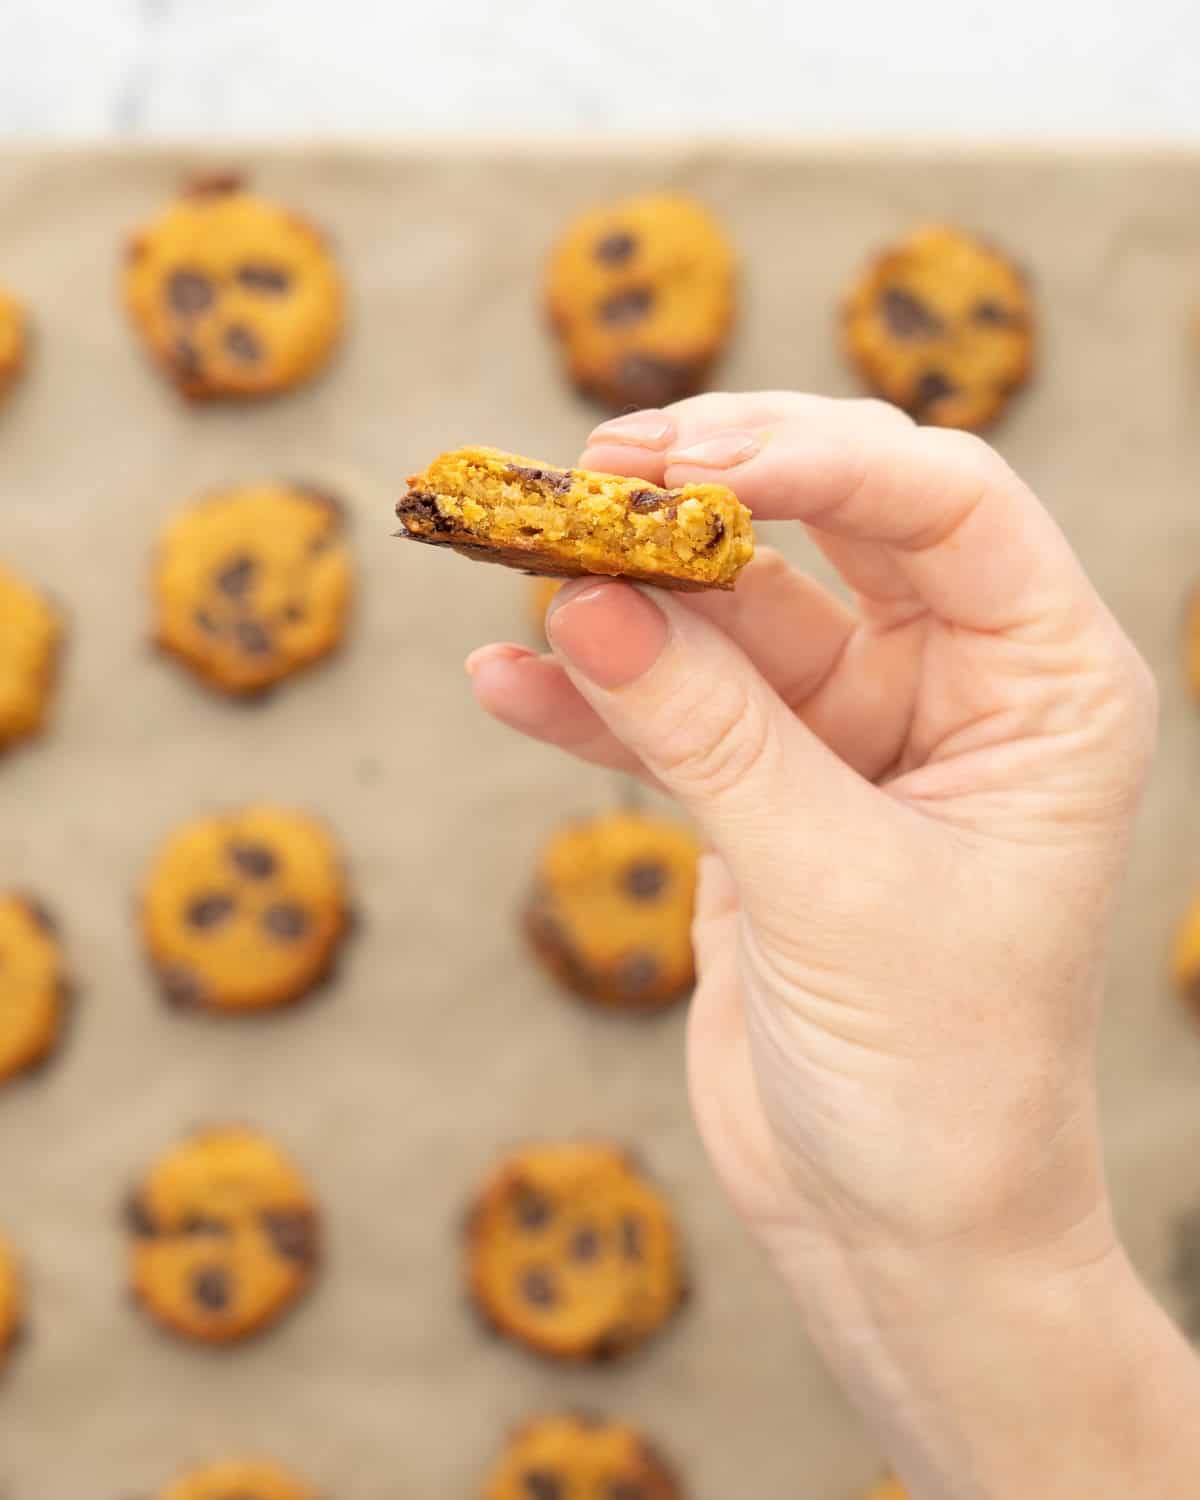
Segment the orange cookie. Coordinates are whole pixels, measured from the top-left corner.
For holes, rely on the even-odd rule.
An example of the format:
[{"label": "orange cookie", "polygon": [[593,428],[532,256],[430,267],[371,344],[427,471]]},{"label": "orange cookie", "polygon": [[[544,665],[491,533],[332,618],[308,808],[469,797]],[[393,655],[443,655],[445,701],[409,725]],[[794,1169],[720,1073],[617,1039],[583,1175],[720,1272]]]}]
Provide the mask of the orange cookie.
[{"label": "orange cookie", "polygon": [[484,1483],[482,1500],[681,1500],[682,1493],[665,1462],[636,1428],[619,1422],[591,1419],[577,1414],[539,1418],[524,1425],[515,1432]]},{"label": "orange cookie", "polygon": [[182,1475],[159,1493],[156,1500],[316,1500],[315,1493],[309,1485],[278,1465],[255,1461],[236,1460],[211,1464]]},{"label": "orange cookie", "polygon": [[4,566],[0,564],[0,750],[39,733],[45,725],[54,695],[63,630],[61,617],[44,596]]},{"label": "orange cookie", "polygon": [[25,895],[0,893],[0,1085],[13,1076],[41,1066],[53,1052],[61,1036],[68,993],[62,953],[51,918],[40,905]]},{"label": "orange cookie", "polygon": [[0,1235],[0,1367],[2,1367],[22,1331],[24,1311],[24,1294],[20,1270],[14,1250],[4,1238]]}]

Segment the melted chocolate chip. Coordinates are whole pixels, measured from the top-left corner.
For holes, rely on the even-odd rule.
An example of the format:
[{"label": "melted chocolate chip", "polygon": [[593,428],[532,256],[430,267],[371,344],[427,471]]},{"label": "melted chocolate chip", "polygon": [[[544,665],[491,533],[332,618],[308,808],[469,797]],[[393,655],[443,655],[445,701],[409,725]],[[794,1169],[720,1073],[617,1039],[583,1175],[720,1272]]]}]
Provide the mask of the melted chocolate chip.
[{"label": "melted chocolate chip", "polygon": [[132,1193],[126,1200],[124,1207],[124,1216],[127,1227],[138,1238],[157,1238],[161,1231],[157,1222],[140,1196]]},{"label": "melted chocolate chip", "polygon": [[572,473],[567,470],[520,466],[512,466],[508,471],[509,476],[521,478],[539,485],[552,493],[561,494],[569,492],[572,484]]},{"label": "melted chocolate chip", "polygon": [[215,576],[216,587],[225,595],[234,599],[240,599],[251,589],[258,572],[258,564],[255,558],[248,554],[237,554],[221,567]]},{"label": "melted chocolate chip", "polygon": [[526,1470],[522,1476],[522,1487],[529,1500],[564,1500],[566,1490],[562,1480],[551,1471],[544,1469]]},{"label": "melted chocolate chip", "polygon": [[257,335],[250,328],[243,324],[233,324],[225,331],[224,342],[226,349],[233,358],[246,365],[258,363],[261,359],[263,354],[262,345]]},{"label": "melted chocolate chip", "polygon": [[633,491],[629,496],[628,503],[630,509],[643,513],[652,512],[662,507],[670,498],[669,492],[660,489],[650,488],[644,488]]},{"label": "melted chocolate chip", "polygon": [[436,497],[429,493],[410,490],[397,502],[396,515],[407,524],[405,528],[417,534],[432,532],[454,532],[456,523],[442,515],[437,505]]},{"label": "melted chocolate chip", "polygon": [[187,1236],[227,1236],[230,1232],[229,1225],[224,1221],[197,1213],[192,1213],[185,1216],[180,1227],[181,1233]]},{"label": "melted chocolate chip", "polygon": [[616,377],[619,388],[626,401],[635,406],[662,406],[687,393],[694,384],[696,372],[687,366],[669,362],[644,353],[630,353],[621,360]]},{"label": "melted chocolate chip", "polygon": [[261,263],[245,263],[237,268],[235,275],[239,284],[250,290],[271,295],[280,295],[287,292],[291,283],[291,273],[284,268]]},{"label": "melted chocolate chip", "polygon": [[924,339],[937,337],[944,333],[944,323],[928,305],[913,293],[898,287],[887,287],[879,300],[883,317],[890,331],[899,339]]},{"label": "melted chocolate chip", "polygon": [[630,1260],[641,1260],[643,1253],[643,1228],[642,1221],[632,1216],[626,1216],[621,1222],[621,1234],[622,1250],[625,1257]]},{"label": "melted chocolate chip", "polygon": [[568,1244],[568,1254],[575,1261],[585,1263],[595,1260],[600,1252],[600,1237],[596,1229],[585,1224],[575,1231]]},{"label": "melted chocolate chip", "polygon": [[238,870],[249,878],[257,880],[268,879],[276,873],[278,866],[278,861],[274,851],[264,845],[250,842],[236,842],[229,845],[228,851],[229,857]]},{"label": "melted chocolate chip", "polygon": [[197,1304],[211,1311],[221,1311],[229,1305],[232,1295],[232,1285],[230,1276],[225,1269],[218,1267],[205,1267],[194,1274],[191,1285],[192,1297]]},{"label": "melted chocolate chip", "polygon": [[283,1258],[302,1265],[310,1264],[316,1259],[317,1237],[317,1227],[313,1216],[305,1210],[283,1211],[265,1211],[262,1216],[263,1227],[277,1253]]},{"label": "melted chocolate chip", "polygon": [[234,634],[240,648],[248,655],[266,655],[272,651],[272,640],[266,629],[257,621],[250,619],[242,619],[237,621],[234,627]]},{"label": "melted chocolate chip", "polygon": [[306,611],[300,604],[292,602],[285,607],[283,614],[284,620],[288,623],[298,623],[306,619]]},{"label": "melted chocolate chip", "polygon": [[172,312],[182,317],[194,316],[208,309],[215,299],[215,290],[212,282],[204,273],[182,268],[172,272],[165,284],[165,291],[168,304]]},{"label": "melted chocolate chip", "polygon": [[644,1500],[645,1492],[644,1487],[638,1482],[626,1479],[619,1478],[610,1481],[607,1487],[606,1500]]},{"label": "melted chocolate chip", "polygon": [[713,517],[713,533],[710,539],[706,544],[705,550],[710,551],[719,545],[726,533],[725,524],[721,516]]},{"label": "melted chocolate chip", "polygon": [[957,393],[957,388],[947,376],[935,369],[924,371],[920,377],[914,392],[914,406],[918,414],[924,413],[928,408]]},{"label": "melted chocolate chip", "polygon": [[532,1306],[543,1308],[552,1306],[558,1301],[558,1294],[550,1272],[544,1268],[534,1267],[525,1271],[520,1280],[520,1289],[522,1297]]},{"label": "melted chocolate chip", "polygon": [[1011,325],[1015,320],[1013,314],[1003,304],[991,299],[982,299],[972,307],[971,315],[973,322],[986,326],[1003,327]]},{"label": "melted chocolate chip", "polygon": [[520,1191],[515,1203],[515,1216],[520,1227],[527,1231],[537,1231],[544,1227],[552,1217],[553,1209],[549,1199],[532,1188],[525,1188]]},{"label": "melted chocolate chip", "polygon": [[192,928],[205,929],[217,926],[227,920],[235,911],[235,901],[230,897],[222,893],[212,893],[195,898],[188,906],[186,912],[186,921]]},{"label": "melted chocolate chip", "polygon": [[205,992],[201,982],[194,972],[182,965],[176,964],[163,965],[159,972],[160,983],[166,1000],[171,1005],[180,1008],[193,1008],[203,1005],[205,998]]},{"label": "melted chocolate chip", "polygon": [[193,615],[193,621],[197,628],[209,635],[217,635],[221,634],[219,625],[208,612],[202,609],[196,609]]},{"label": "melted chocolate chip", "polygon": [[601,263],[612,266],[620,265],[631,257],[636,247],[636,238],[627,231],[618,230],[604,236],[594,245],[594,256]]},{"label": "melted chocolate chip", "polygon": [[652,861],[642,861],[630,865],[625,871],[623,883],[626,890],[635,899],[648,901],[656,898],[666,886],[670,873],[664,864]]},{"label": "melted chocolate chip", "polygon": [[653,291],[648,287],[631,287],[608,298],[599,307],[599,320],[609,326],[626,326],[639,322],[647,316],[653,304]]},{"label": "melted chocolate chip", "polygon": [[307,913],[302,907],[294,903],[276,903],[267,908],[261,919],[264,929],[273,936],[288,941],[294,941],[303,937],[308,930],[309,920]]},{"label": "melted chocolate chip", "polygon": [[635,992],[642,990],[654,983],[659,976],[659,964],[652,955],[645,953],[633,953],[626,956],[617,967],[616,976],[618,984],[623,990]]}]

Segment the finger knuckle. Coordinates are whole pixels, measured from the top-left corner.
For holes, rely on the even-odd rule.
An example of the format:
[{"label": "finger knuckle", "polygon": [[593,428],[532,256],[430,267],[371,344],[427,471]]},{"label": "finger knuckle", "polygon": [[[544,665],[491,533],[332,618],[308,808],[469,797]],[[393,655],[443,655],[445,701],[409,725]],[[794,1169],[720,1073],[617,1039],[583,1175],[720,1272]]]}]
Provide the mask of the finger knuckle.
[{"label": "finger knuckle", "polygon": [[723,796],[750,774],[766,759],[772,740],[771,720],[762,707],[741,686],[728,682],[702,703],[682,701],[675,706],[654,768],[662,778],[687,795],[713,799]]}]

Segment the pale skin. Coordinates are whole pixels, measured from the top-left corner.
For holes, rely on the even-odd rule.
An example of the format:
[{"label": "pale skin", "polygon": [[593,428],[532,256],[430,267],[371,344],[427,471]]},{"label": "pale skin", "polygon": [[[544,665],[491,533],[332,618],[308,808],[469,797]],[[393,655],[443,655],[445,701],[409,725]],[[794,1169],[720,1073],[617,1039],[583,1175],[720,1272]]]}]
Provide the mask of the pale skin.
[{"label": "pale skin", "polygon": [[850,586],[850,606],[770,553],[759,553],[732,594],[681,595],[592,579],[563,589],[547,621],[551,656],[500,643],[474,652],[467,665],[481,706],[523,733],[659,784],[686,808],[715,852],[704,860],[695,934],[700,979],[689,1020],[689,1073],[697,1123],[721,1183],[786,1283],[817,1345],[916,1500],[1177,1500],[1200,1493],[1200,1364],[1133,1271],[1114,1230],[1101,1162],[1093,1062],[1110,915],[1156,731],[1153,680],[1040,502],[988,446],[967,435],[920,428],[887,405],[771,392],[704,396],[598,427],[580,465],[672,485],[713,479],[730,485],[757,517],[803,524]]}]

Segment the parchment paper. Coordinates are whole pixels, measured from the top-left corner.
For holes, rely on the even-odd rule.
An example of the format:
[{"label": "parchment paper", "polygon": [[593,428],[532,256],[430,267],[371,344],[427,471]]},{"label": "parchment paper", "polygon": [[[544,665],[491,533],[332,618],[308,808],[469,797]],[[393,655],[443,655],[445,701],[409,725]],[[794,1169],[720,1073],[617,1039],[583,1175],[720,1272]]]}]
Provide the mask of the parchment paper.
[{"label": "parchment paper", "polygon": [[[1040,377],[995,438],[1051,505],[1162,681],[1163,739],[1119,923],[1101,1062],[1112,1183],[1133,1256],[1176,1311],[1184,1301],[1170,1274],[1173,1219],[1200,1199],[1200,1035],[1169,994],[1163,961],[1172,923],[1200,878],[1199,719],[1181,675],[1181,604],[1200,562],[1200,361],[1192,332],[1200,290],[1200,157],[1189,154],[1066,155],[706,148],[558,151],[482,144],[446,148],[232,153],[264,190],[299,203],[336,233],[353,297],[353,327],[341,358],[321,382],[269,405],[186,409],[144,364],[122,321],[114,291],[121,234],[158,206],[186,169],[232,159],[136,152],[0,153],[0,274],[33,304],[39,337],[31,377],[0,414],[0,553],[63,599],[74,627],[53,736],[0,764],[0,883],[34,887],[61,916],[81,997],[67,1052],[42,1078],[0,1091],[0,1222],[27,1257],[32,1333],[0,1389],[0,1491],[6,1500],[146,1495],[182,1464],[248,1448],[291,1462],[340,1500],[468,1496],[510,1422],[558,1404],[636,1416],[687,1471],[695,1500],[851,1500],[879,1460],[807,1346],[794,1313],[711,1182],[688,1117],[682,1072],[682,1010],[645,1025],[606,1018],[563,1000],[526,956],[511,916],[537,844],[560,817],[609,803],[614,783],[488,724],[473,708],[459,662],[482,640],[527,635],[525,579],[391,540],[391,507],[406,473],[448,445],[481,440],[569,463],[594,416],[564,385],[537,311],[541,255],[563,217],[600,195],[659,183],[699,193],[728,223],[745,257],[745,296],[736,345],[719,375],[727,386],[855,390],[835,351],[831,313],[845,277],[875,245],[918,219],[960,219],[1018,248],[1038,282],[1043,320]],[[632,1140],[678,1205],[697,1294],[672,1331],[627,1364],[566,1374],[483,1335],[459,1298],[456,1233],[462,1203],[498,1150],[558,1132]],[[295,1011],[246,1025],[170,1014],[147,981],[132,921],[134,891],[153,846],[181,818],[259,797],[313,807],[344,839],[364,920],[334,989]],[[354,509],[362,595],[353,637],[343,657],[250,710],[216,700],[146,646],[145,566],[157,526],[195,491],[257,475],[307,477],[341,492]],[[164,1337],[125,1300],[120,1197],[149,1157],[196,1122],[249,1120],[279,1136],[309,1172],[329,1221],[330,1263],[318,1291],[275,1333],[232,1352],[206,1352]]]}]

